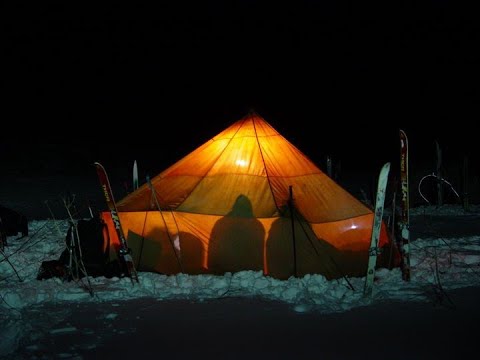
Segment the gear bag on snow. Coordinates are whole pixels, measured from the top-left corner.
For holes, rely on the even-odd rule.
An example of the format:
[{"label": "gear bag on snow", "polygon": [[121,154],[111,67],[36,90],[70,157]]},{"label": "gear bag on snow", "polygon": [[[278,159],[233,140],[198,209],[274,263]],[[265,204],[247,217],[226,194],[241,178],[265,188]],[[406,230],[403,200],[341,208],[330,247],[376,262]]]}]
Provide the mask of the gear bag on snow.
[{"label": "gear bag on snow", "polygon": [[[66,247],[58,260],[43,261],[36,279],[46,279],[51,277],[80,278],[86,275],[91,276],[103,276],[108,277],[121,276],[120,265],[117,258],[110,259],[110,240],[106,226],[102,219],[98,217],[85,220],[78,220],[75,224],[71,224],[67,232],[66,239]],[[63,267],[63,271],[59,271],[59,267]]]}]

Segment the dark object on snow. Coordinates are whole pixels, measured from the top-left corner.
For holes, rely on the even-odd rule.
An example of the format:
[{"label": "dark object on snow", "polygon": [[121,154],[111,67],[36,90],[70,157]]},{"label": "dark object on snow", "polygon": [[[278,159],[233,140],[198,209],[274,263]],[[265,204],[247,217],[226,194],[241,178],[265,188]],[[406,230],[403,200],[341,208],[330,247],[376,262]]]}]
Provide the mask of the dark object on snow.
[{"label": "dark object on snow", "polygon": [[11,209],[1,206],[0,207],[0,223],[1,231],[7,236],[15,236],[19,233],[21,233],[23,237],[28,235],[28,222],[27,218],[23,215]]},{"label": "dark object on snow", "polygon": [[110,240],[106,225],[100,217],[95,217],[87,220],[79,220],[76,224],[72,224],[67,232],[66,239],[66,248],[61,255],[59,261],[65,265],[69,270],[71,278],[79,278],[86,275],[91,276],[105,276],[107,277],[120,276],[120,266],[117,259],[110,260]]},{"label": "dark object on snow", "polygon": [[41,280],[48,279],[54,277],[65,279],[67,276],[67,269],[61,261],[57,260],[51,260],[47,261],[43,261],[37,274],[37,280]]},{"label": "dark object on snow", "polygon": [[86,220],[78,220],[75,224],[71,224],[67,232],[66,239],[66,248],[61,254],[58,260],[43,261],[37,275],[37,280],[42,280],[56,277],[66,280],[78,279],[87,276],[104,276],[108,278],[115,276],[122,277],[122,273],[120,264],[117,258],[110,260],[110,241],[106,225],[100,217],[96,217]]}]

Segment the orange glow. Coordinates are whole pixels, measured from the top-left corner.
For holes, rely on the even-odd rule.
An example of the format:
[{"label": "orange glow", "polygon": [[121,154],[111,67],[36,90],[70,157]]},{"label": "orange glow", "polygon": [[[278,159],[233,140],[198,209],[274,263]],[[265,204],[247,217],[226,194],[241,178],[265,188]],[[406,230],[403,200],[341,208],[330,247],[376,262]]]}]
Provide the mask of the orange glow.
[{"label": "orange glow", "polygon": [[[299,274],[319,273],[331,278],[346,275],[360,275],[366,271],[373,219],[372,211],[320,170],[313,162],[257,114],[249,114],[220,133],[153,178],[152,182],[161,207],[168,210],[161,213],[152,206],[152,194],[150,188],[144,185],[120,201],[117,205],[124,233],[130,235],[129,244],[141,270],[172,274],[180,271],[170,240],[178,236],[185,273],[195,274],[232,272],[242,270],[260,270],[277,278],[288,278],[292,271],[293,251],[292,238],[296,238],[296,250]],[[286,213],[290,198],[290,189],[292,189],[295,208],[299,215],[292,229],[291,217]],[[379,244],[381,248],[391,245],[386,228],[383,224]],[[112,239],[116,239],[115,230],[107,216],[108,229]]]}]

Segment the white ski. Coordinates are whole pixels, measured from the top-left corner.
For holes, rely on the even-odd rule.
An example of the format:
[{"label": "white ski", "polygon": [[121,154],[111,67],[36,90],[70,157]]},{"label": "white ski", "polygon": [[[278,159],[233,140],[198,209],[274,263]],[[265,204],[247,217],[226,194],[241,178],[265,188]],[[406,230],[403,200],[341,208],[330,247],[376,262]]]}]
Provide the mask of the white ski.
[{"label": "white ski", "polygon": [[135,159],[133,166],[133,191],[137,190],[139,186],[138,177],[138,171],[137,162]]},{"label": "white ski", "polygon": [[379,175],[377,189],[374,217],[372,229],[370,249],[369,250],[369,256],[367,272],[364,291],[364,296],[371,296],[372,294],[377,258],[379,254],[379,250],[378,246],[383,218],[384,202],[390,167],[390,162],[387,162],[382,168]]}]

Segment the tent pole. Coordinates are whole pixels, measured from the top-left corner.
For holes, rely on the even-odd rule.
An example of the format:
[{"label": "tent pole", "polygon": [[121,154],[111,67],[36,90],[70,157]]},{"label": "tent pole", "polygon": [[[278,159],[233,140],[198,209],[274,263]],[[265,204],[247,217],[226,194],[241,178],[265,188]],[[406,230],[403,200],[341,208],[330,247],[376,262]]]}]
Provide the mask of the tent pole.
[{"label": "tent pole", "polygon": [[[355,289],[344,272],[341,268],[335,261],[331,255],[326,252],[325,253],[331,261],[334,266],[335,266],[347,283],[349,288],[354,291],[355,291]],[[319,253],[308,234],[303,225],[302,221],[303,220],[298,217],[298,213],[297,216],[296,214],[297,220],[301,227],[307,238],[307,239],[314,250],[317,256],[319,256]],[[311,231],[313,231],[312,228]]]},{"label": "tent pole", "polygon": [[464,156],[463,169],[463,208],[465,212],[469,211],[469,207],[468,186],[468,177],[469,163],[467,155]]},{"label": "tent pole", "polygon": [[289,202],[290,212],[292,231],[293,251],[293,256],[294,272],[294,276],[297,277],[297,266],[296,245],[295,231],[294,222],[294,215],[293,198],[293,194],[292,187],[290,184],[289,189]]},{"label": "tent pole", "polygon": [[439,144],[436,140],[436,163],[437,177],[438,177],[440,181],[437,181],[437,207],[439,206],[443,206],[444,194],[443,190],[443,186],[442,179],[443,181],[442,160],[442,152]]},{"label": "tent pole", "polygon": [[174,241],[171,237],[168,227],[168,226],[164,217],[162,210],[158,201],[155,189],[152,184],[149,176],[147,176],[147,183],[151,191],[151,193],[155,202],[156,207],[160,214],[164,224],[168,238],[180,269],[181,273],[184,273],[183,267],[179,255],[176,250],[175,246]]}]

